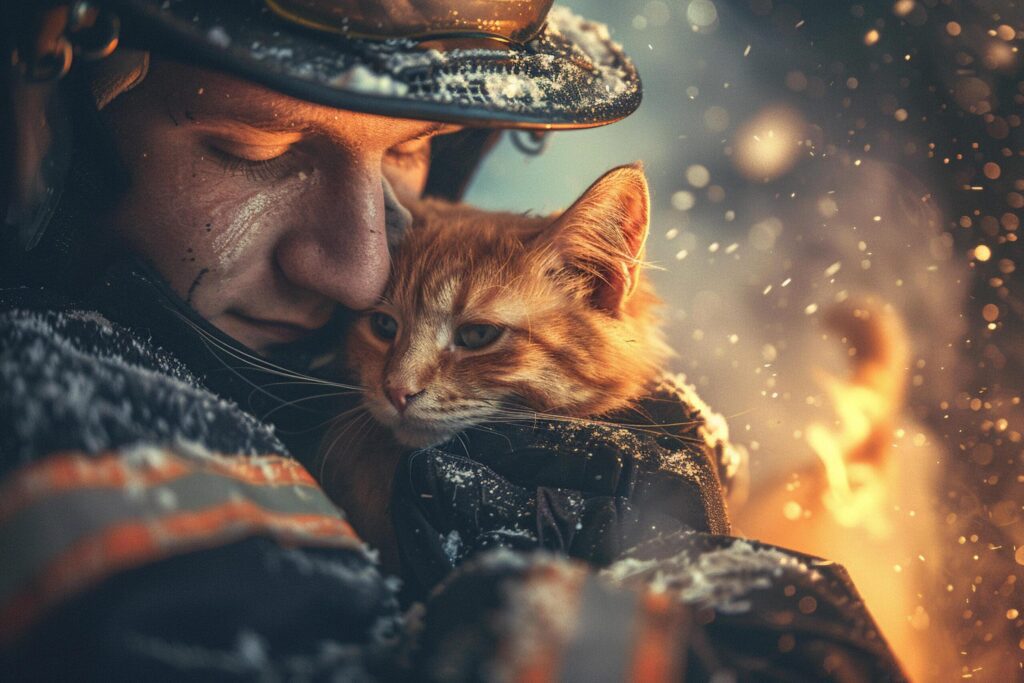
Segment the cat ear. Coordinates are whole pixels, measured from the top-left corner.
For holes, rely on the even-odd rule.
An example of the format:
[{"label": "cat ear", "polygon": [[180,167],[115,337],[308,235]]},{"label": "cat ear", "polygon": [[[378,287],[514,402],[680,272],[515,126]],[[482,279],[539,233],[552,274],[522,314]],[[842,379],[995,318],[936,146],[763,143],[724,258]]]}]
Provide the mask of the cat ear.
[{"label": "cat ear", "polygon": [[643,252],[649,228],[650,205],[648,185],[640,162],[611,169],[589,187],[578,200],[557,219],[542,235],[560,257],[563,265],[583,272],[591,276],[593,284],[592,300],[597,307],[616,312],[633,293],[637,287]]}]

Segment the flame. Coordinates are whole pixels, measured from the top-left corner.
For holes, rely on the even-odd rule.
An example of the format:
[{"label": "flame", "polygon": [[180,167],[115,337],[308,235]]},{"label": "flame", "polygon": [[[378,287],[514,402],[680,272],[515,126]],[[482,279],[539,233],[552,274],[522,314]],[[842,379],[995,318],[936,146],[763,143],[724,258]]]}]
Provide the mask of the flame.
[{"label": "flame", "polygon": [[861,393],[837,383],[830,390],[837,404],[843,407],[840,420],[849,427],[838,434],[819,424],[809,427],[806,436],[807,441],[824,465],[828,488],[822,497],[822,503],[840,525],[847,528],[864,527],[874,536],[886,539],[891,533],[892,525],[882,509],[886,496],[886,486],[875,466],[856,463],[847,463],[844,457],[848,445],[860,443],[867,434],[860,423],[866,424],[869,419],[863,409],[873,397],[871,392]]},{"label": "flame", "polygon": [[[952,664],[946,656],[954,650],[945,624],[933,618],[926,595],[935,595],[942,584],[940,572],[942,554],[930,490],[934,484],[934,459],[924,437],[912,439],[913,449],[897,449],[893,444],[896,418],[903,414],[909,347],[901,316],[890,307],[870,298],[859,304],[848,304],[830,309],[825,323],[846,342],[852,363],[849,377],[822,376],[822,381],[832,401],[837,419],[835,428],[818,422],[805,429],[805,439],[824,467],[819,501],[835,525],[849,530],[845,539],[828,535],[828,525],[819,520],[817,544],[847,566],[896,653],[914,680],[933,680]],[[928,652],[939,646],[941,653]]]},{"label": "flame", "polygon": [[752,493],[741,511],[736,525],[751,536],[837,561],[847,569],[883,633],[912,680],[941,680],[956,663],[951,627],[934,608],[933,599],[945,586],[941,524],[935,505],[939,453],[924,435],[926,428],[907,441],[895,443],[897,419],[909,428],[916,423],[905,410],[904,399],[910,346],[898,311],[874,298],[857,303],[845,302],[826,311],[825,324],[845,343],[850,360],[849,375],[820,375],[832,405],[836,420],[815,422],[803,430],[803,437],[820,462],[796,470],[783,486],[766,487]]},{"label": "flame", "polygon": [[827,486],[820,501],[839,525],[848,528],[864,528],[873,537],[884,539],[892,534],[894,526],[889,514],[889,483],[885,465],[890,455],[890,439],[894,429],[892,416],[900,413],[903,405],[907,346],[906,337],[898,318],[889,308],[869,300],[863,304],[834,307],[825,319],[829,327],[840,334],[849,346],[854,370],[849,378],[823,376],[821,380],[832,400],[838,421],[837,430],[818,422],[805,429],[805,439],[824,466]]}]

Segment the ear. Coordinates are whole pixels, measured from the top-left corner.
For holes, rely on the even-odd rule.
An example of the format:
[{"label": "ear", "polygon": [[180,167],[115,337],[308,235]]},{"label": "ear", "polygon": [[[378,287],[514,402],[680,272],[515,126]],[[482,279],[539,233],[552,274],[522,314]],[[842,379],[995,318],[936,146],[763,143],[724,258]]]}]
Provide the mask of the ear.
[{"label": "ear", "polygon": [[388,246],[393,252],[411,229],[413,222],[412,214],[399,200],[392,186],[386,177],[382,175],[382,180],[385,214],[386,236]]},{"label": "ear", "polygon": [[649,228],[649,192],[642,165],[638,162],[613,169],[600,178],[540,236],[559,256],[564,266],[583,272],[591,279],[592,299],[596,307],[617,312],[636,289],[645,243]]}]

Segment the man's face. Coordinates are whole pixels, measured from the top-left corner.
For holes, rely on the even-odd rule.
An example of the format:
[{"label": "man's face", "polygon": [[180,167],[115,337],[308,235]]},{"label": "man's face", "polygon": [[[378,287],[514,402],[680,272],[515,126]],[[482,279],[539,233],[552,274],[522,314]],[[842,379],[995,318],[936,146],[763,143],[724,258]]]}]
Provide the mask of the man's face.
[{"label": "man's face", "polygon": [[359,310],[374,303],[384,287],[389,268],[382,183],[386,176],[400,200],[412,201],[423,191],[429,163],[429,137],[443,129],[440,124],[354,113],[306,103],[226,75],[156,59],[142,86],[118,98],[104,112],[132,178],[131,190],[111,216],[114,231],[128,246],[152,262],[182,298],[216,327],[256,351],[300,339],[327,323],[337,305]]}]

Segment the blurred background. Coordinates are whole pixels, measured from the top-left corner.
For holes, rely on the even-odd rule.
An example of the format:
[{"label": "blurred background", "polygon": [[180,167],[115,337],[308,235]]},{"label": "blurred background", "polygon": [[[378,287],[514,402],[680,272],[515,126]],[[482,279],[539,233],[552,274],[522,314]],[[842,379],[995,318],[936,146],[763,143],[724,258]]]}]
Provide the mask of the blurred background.
[{"label": "blurred background", "polygon": [[733,440],[749,453],[749,468],[729,501],[740,534],[829,557],[846,565],[906,667],[918,680],[1021,680],[1024,675],[1024,523],[1024,458],[1021,390],[1024,385],[1018,233],[1024,200],[1021,59],[1024,11],[1015,0],[887,0],[867,2],[804,0],[571,0],[574,11],[608,23],[637,63],[644,81],[644,103],[635,115],[611,127],[548,136],[543,155],[526,156],[506,136],[479,173],[467,201],[489,208],[547,212],[565,207],[608,168],[640,159],[651,181],[653,217],[647,255],[651,275],[664,299],[670,340],[678,355],[674,366],[729,423]]}]

